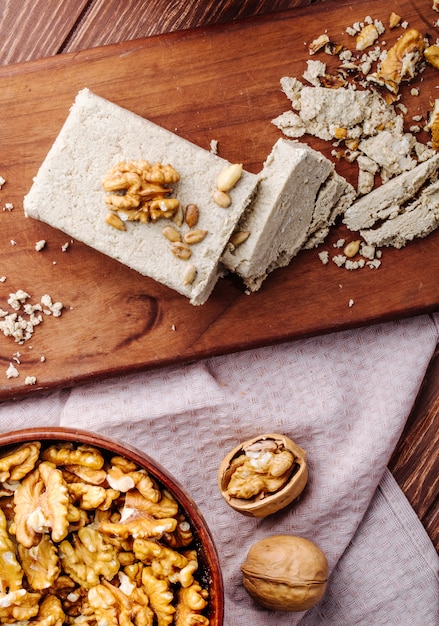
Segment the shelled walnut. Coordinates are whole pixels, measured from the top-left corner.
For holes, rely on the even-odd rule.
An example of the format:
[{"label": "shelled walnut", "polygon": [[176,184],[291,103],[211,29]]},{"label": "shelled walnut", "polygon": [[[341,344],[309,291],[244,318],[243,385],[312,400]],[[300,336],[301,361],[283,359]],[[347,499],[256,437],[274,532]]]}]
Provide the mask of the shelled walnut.
[{"label": "shelled walnut", "polygon": [[229,505],[236,510],[246,515],[254,517],[264,517],[273,513],[288,505],[301,494],[308,480],[308,474],[305,451],[286,436],[278,434],[267,434],[253,438],[239,445],[227,455],[221,464],[218,473],[218,481],[221,494]]},{"label": "shelled walnut", "polygon": [[367,79],[385,88],[396,97],[398,93],[401,82],[405,80],[409,80],[413,78],[419,69],[419,64],[422,60],[426,44],[424,37],[418,30],[412,28],[407,30],[388,51],[377,72],[369,75]]},{"label": "shelled walnut", "polygon": [[107,218],[107,223],[119,230],[124,230],[124,221],[154,222],[162,218],[172,218],[180,206],[179,200],[170,196],[172,189],[170,185],[176,183],[180,180],[180,174],[169,164],[155,163],[151,165],[147,160],[127,162],[120,162],[110,169],[102,181],[103,190],[107,192],[105,200],[108,207],[112,212]]}]

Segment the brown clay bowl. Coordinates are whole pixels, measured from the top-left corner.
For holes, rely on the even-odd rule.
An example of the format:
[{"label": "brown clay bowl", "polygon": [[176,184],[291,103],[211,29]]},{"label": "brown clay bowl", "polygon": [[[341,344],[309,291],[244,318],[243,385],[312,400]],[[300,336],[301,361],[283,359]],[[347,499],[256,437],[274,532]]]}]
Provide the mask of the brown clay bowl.
[{"label": "brown clay bowl", "polygon": [[146,454],[131,446],[121,441],[116,441],[99,434],[83,430],[58,427],[40,427],[26,429],[0,434],[0,456],[4,455],[8,449],[32,441],[38,441],[47,446],[57,442],[70,442],[76,444],[84,444],[96,447],[106,456],[122,456],[146,470],[159,486],[169,491],[180,505],[187,519],[191,523],[199,562],[199,569],[196,576],[197,580],[209,591],[209,604],[205,614],[210,621],[210,626],[223,626],[224,612],[224,596],[223,581],[217,552],[209,529],[199,509],[188,493],[170,473]]}]

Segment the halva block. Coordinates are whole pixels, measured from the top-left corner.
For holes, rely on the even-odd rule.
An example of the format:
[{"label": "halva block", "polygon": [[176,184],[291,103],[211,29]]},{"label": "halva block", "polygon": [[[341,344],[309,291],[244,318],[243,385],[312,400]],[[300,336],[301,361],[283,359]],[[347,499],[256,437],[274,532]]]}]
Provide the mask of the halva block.
[{"label": "halva block", "polygon": [[[47,223],[74,238],[188,297],[193,305],[202,304],[207,300],[222,270],[219,261],[233,230],[256,190],[258,182],[257,176],[244,170],[238,182],[229,193],[232,202],[228,208],[221,208],[212,198],[218,174],[231,163],[140,116],[95,94],[88,89],[83,89],[77,95],[64,125],[36,175],[32,187],[24,199],[25,214]],[[181,177],[172,187],[172,196],[178,199],[182,207],[192,204],[198,206],[199,216],[196,230],[207,231],[202,241],[192,238],[189,261],[178,257],[170,249],[171,243],[163,233],[163,228],[168,224],[175,226],[171,220],[159,219],[155,222],[125,221],[123,230],[113,226],[118,220],[105,221],[108,211],[102,181],[110,169],[120,162],[134,162],[144,160],[153,163],[170,164]]]}]

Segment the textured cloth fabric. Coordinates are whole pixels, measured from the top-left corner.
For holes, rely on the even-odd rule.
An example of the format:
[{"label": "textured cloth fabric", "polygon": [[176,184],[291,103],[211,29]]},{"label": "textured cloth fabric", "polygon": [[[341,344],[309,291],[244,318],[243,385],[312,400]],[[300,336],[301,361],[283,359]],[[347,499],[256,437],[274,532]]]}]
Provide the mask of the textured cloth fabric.
[{"label": "textured cloth fabric", "polygon": [[[0,428],[4,431],[32,426],[53,425],[89,429],[126,442],[146,452],[170,471],[191,494],[209,525],[220,556],[225,586],[225,626],[261,625],[348,626],[355,624],[380,624],[420,626],[438,624],[439,559],[425,531],[386,468],[411,409],[438,340],[437,316],[423,316],[416,318],[287,343],[95,383],[34,398],[0,404]],[[231,509],[221,497],[217,485],[217,471],[223,457],[240,442],[269,431],[288,435],[307,452],[310,479],[304,492],[292,506],[261,521],[243,516]],[[331,574],[327,592],[321,603],[306,613],[280,613],[259,608],[248,596],[242,585],[240,566],[252,544],[263,536],[288,533],[313,540],[327,555]]]}]

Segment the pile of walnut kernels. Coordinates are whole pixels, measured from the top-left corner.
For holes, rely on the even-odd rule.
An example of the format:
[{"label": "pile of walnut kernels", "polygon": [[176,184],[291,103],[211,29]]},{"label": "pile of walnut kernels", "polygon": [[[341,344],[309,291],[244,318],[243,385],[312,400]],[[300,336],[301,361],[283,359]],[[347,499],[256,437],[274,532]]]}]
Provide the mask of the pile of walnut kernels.
[{"label": "pile of walnut kernels", "polygon": [[35,441],[17,447],[0,457],[0,554],[2,561],[0,572],[0,624],[27,623],[35,625],[90,624],[133,624],[140,626],[166,624],[208,626],[210,620],[202,614],[208,604],[208,591],[199,584],[201,576],[191,527],[173,496],[154,482],[146,471],[124,457],[114,456],[107,460],[96,447],[66,443],[42,443]]}]

